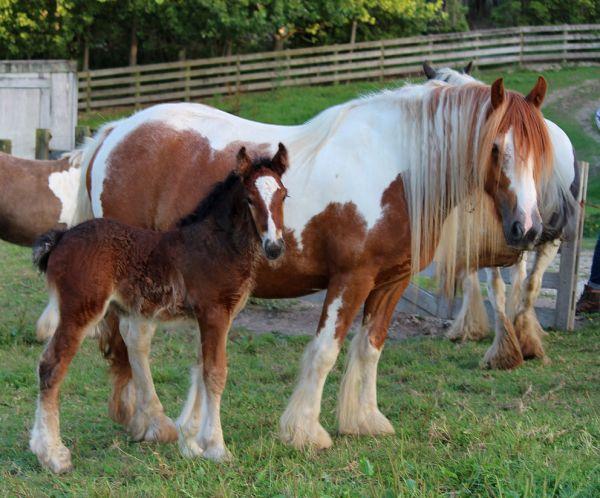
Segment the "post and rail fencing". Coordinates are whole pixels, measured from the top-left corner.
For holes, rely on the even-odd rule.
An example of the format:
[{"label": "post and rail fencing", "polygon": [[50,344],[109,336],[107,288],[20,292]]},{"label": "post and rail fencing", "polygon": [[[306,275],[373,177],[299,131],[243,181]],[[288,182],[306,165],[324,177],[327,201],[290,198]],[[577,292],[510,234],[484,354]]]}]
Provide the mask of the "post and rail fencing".
[{"label": "post and rail fencing", "polygon": [[561,63],[600,60],[600,24],[582,25],[536,26],[463,32],[285,50],[164,63],[85,71],[78,73],[79,87],[78,109],[86,111],[109,107],[147,105],[160,102],[198,100],[208,96],[267,90],[292,86],[303,86],[360,80],[381,80],[419,73],[423,60],[446,65],[473,60],[478,67],[512,64]]}]

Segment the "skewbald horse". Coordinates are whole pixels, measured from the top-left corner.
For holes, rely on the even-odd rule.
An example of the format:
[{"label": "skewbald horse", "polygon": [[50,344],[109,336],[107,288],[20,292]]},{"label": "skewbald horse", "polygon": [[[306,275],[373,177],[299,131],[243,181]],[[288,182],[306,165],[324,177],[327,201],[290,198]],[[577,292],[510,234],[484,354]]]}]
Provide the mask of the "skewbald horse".
[{"label": "skewbald horse", "polygon": [[[475,269],[488,266],[488,294],[492,302],[495,315],[495,340],[483,359],[485,365],[494,368],[513,368],[518,366],[526,359],[545,357],[542,341],[543,330],[536,317],[534,305],[541,288],[543,274],[558,252],[561,240],[571,236],[579,213],[578,196],[578,170],[572,145],[566,134],[553,122],[545,120],[553,148],[552,169],[548,180],[542,186],[539,204],[543,225],[543,231],[535,248],[536,255],[533,269],[528,277],[526,270],[527,253],[507,246],[500,234],[500,227],[489,219],[494,208],[485,197],[480,199],[480,204],[458,207],[447,221],[436,257],[443,273],[453,273],[448,271],[451,266],[456,265],[455,271],[462,277],[463,301],[459,314],[448,333],[451,340],[480,339],[488,334],[488,321]],[[428,79],[442,81],[455,86],[481,83],[470,76],[471,64],[467,65],[461,72],[447,68],[435,69],[425,62],[424,71]],[[516,265],[512,267],[512,288],[507,304],[505,294],[505,285],[498,266]],[[464,240],[464,233],[474,227],[481,238],[479,251],[474,247],[467,247],[460,241]],[[447,287],[454,287],[451,277],[445,278]]]},{"label": "skewbald horse", "polygon": [[[414,273],[430,264],[445,220],[453,208],[475,193],[490,194],[507,243],[522,248],[537,240],[542,229],[537,204],[537,184],[543,183],[552,153],[547,130],[539,109],[545,93],[545,83],[541,79],[527,97],[504,90],[502,79],[490,86],[477,84],[455,87],[438,83],[402,87],[332,107],[301,126],[276,126],[248,121],[199,104],[168,104],[151,107],[102,130],[83,170],[79,211],[120,220],[132,225],[167,230],[235,166],[235,152],[243,144],[251,155],[265,155],[279,141],[286,143],[292,164],[283,177],[291,197],[285,206],[285,255],[276,266],[259,262],[253,295],[266,298],[294,297],[328,289],[316,336],[306,348],[297,385],[279,424],[282,440],[297,447],[329,448],[333,441],[319,422],[322,389],[354,317],[364,303],[363,327],[353,340],[339,395],[338,416],[340,432],[354,434],[393,434],[392,425],[378,409],[376,391],[377,366],[394,308]],[[124,355],[117,329],[111,335],[115,384],[111,405],[114,418],[126,424],[143,401],[133,394],[153,389],[149,371],[143,382],[132,377],[131,365],[146,361],[144,348],[129,347],[129,355]]]},{"label": "skewbald horse", "polygon": [[[169,440],[176,436],[176,429],[165,414],[153,386],[144,384],[150,377],[147,357],[153,332],[152,322],[191,318],[197,321],[201,335],[198,375],[203,381],[192,386],[185,411],[186,419],[181,425],[182,449],[189,456],[201,455],[218,460],[228,458],[229,454],[224,444],[220,418],[220,401],[227,375],[226,344],[228,331],[234,317],[244,305],[252,289],[254,272],[262,249],[268,259],[277,259],[283,252],[283,203],[287,193],[280,178],[287,168],[287,153],[282,144],[272,161],[264,159],[252,163],[243,147],[238,156],[238,167],[213,189],[192,214],[180,221],[176,229],[165,232],[136,228],[108,219],[98,219],[85,222],[68,231],[53,231],[41,237],[34,247],[34,263],[46,273],[49,288],[59,305],[59,326],[43,353],[39,366],[40,392],[30,446],[42,465],[59,474],[72,469],[70,453],[61,440],[59,431],[58,392],[67,370],[87,330],[101,321],[110,305],[120,317],[123,337],[131,356],[134,380],[142,395],[139,406],[129,424],[129,429],[136,439]],[[206,411],[200,427],[200,399],[204,399]]]}]

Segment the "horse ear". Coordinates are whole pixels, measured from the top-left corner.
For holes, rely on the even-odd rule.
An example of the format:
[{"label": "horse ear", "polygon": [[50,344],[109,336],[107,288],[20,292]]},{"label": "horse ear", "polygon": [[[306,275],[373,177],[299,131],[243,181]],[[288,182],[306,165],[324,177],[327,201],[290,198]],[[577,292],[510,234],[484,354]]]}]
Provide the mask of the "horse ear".
[{"label": "horse ear", "polygon": [[464,75],[465,74],[470,75],[473,67],[473,61],[470,61],[463,69],[462,71]]},{"label": "horse ear", "polygon": [[505,96],[505,92],[504,88],[503,79],[499,78],[492,84],[491,89],[491,105],[494,110],[501,106],[504,100]]},{"label": "horse ear", "polygon": [[289,165],[288,157],[288,153],[286,147],[281,143],[279,143],[277,152],[273,158],[271,162],[271,169],[280,176],[284,174],[287,169]]},{"label": "horse ear", "polygon": [[526,97],[527,101],[537,108],[540,108],[543,102],[547,89],[547,83],[545,79],[541,76],[539,76],[536,85]]},{"label": "horse ear", "polygon": [[423,62],[422,67],[427,79],[432,80],[430,79],[435,79],[436,75],[436,72],[434,68],[427,62]]},{"label": "horse ear", "polygon": [[241,147],[237,155],[237,161],[236,172],[242,177],[246,176],[251,170],[252,166],[252,161],[248,155],[245,147]]}]

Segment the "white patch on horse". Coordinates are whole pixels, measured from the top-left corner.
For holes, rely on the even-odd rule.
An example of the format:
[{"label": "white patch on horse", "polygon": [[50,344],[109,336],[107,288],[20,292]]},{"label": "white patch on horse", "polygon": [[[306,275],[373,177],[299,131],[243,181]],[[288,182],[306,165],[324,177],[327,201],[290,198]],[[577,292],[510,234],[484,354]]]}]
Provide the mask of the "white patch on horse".
[{"label": "white patch on horse", "polygon": [[268,215],[267,232],[261,235],[263,243],[268,240],[275,241],[281,238],[281,232],[277,233],[277,231],[270,208],[273,196],[279,188],[277,181],[272,176],[261,176],[256,180],[255,185],[265,205]]},{"label": "white patch on horse", "polygon": [[77,196],[80,178],[80,171],[79,167],[72,167],[67,170],[51,173],[48,178],[48,185],[50,189],[61,202],[61,210],[58,222],[71,226],[77,206]]},{"label": "white patch on horse", "polygon": [[537,210],[537,192],[533,174],[533,157],[529,156],[525,167],[516,172],[516,160],[514,146],[513,131],[511,127],[505,136],[504,155],[504,159],[502,167],[510,183],[509,189],[513,191],[516,197],[518,209],[522,211],[524,216],[524,221],[523,225],[526,233],[533,225],[532,216],[533,212]]}]

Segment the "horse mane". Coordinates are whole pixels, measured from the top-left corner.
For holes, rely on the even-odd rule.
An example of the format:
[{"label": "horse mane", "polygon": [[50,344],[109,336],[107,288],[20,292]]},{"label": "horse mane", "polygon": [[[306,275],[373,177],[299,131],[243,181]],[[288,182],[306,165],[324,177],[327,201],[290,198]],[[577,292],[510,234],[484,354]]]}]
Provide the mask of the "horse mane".
[{"label": "horse mane", "polygon": [[[202,199],[193,211],[179,220],[176,226],[180,228],[188,226],[203,221],[217,209],[217,207],[221,206],[226,197],[233,194],[236,187],[242,185],[242,178],[236,170],[232,170],[224,180],[215,184],[207,196]],[[270,158],[260,157],[252,162],[251,171],[256,171],[264,167],[268,168],[272,168],[272,162]]]}]

